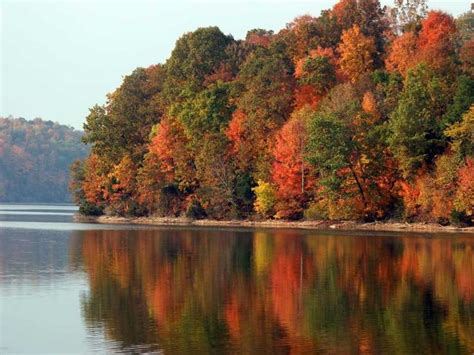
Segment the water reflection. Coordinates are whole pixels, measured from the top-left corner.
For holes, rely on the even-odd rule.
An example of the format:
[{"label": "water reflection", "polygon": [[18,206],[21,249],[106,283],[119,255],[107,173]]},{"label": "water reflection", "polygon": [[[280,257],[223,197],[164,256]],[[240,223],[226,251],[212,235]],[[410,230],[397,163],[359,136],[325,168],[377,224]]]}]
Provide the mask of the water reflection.
[{"label": "water reflection", "polygon": [[123,350],[163,350],[167,353],[186,352],[258,352],[401,353],[474,352],[474,239],[469,237],[457,238],[318,236],[300,232],[276,231],[241,231],[185,230],[170,230],[98,231],[78,231],[73,233],[70,249],[70,263],[73,268],[85,268],[90,290],[82,298],[83,315],[90,331],[102,332]]}]

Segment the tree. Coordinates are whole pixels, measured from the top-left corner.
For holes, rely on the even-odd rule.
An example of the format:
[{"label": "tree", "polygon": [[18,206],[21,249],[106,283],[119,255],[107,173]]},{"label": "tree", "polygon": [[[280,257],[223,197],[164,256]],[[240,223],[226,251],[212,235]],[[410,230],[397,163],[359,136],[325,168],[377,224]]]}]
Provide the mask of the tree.
[{"label": "tree", "polygon": [[233,41],[233,37],[224,35],[218,27],[208,27],[206,28],[200,28],[193,32],[186,33],[177,41],[169,59],[167,60],[166,65],[168,80],[167,78],[165,91],[168,100],[173,101],[179,96],[184,88],[188,87],[194,92],[198,91],[202,88],[205,78],[215,72],[227,57],[226,49]]},{"label": "tree", "polygon": [[70,178],[69,166],[76,160],[85,158],[90,151],[81,141],[82,133],[70,127],[38,118],[31,120],[9,117],[4,118],[0,117],[0,202],[29,203],[62,203],[71,201],[68,189],[68,182]]},{"label": "tree", "polygon": [[457,31],[454,19],[450,16],[442,12],[436,11],[430,11],[427,17],[421,23],[421,30],[418,32],[412,31],[408,31],[395,39],[392,44],[386,60],[387,69],[391,71],[397,71],[406,76],[407,70],[422,62],[428,65],[433,69],[445,75],[454,72],[455,50],[455,36]]},{"label": "tree", "polygon": [[209,133],[204,137],[202,146],[200,150],[197,154],[195,162],[196,166],[196,175],[199,180],[200,185],[197,194],[208,215],[214,218],[237,217],[239,213],[238,208],[238,201],[236,188],[237,178],[234,162],[229,154],[229,141],[225,135],[221,133]]},{"label": "tree", "polygon": [[421,30],[418,37],[418,56],[417,61],[426,63],[434,69],[444,73],[448,73],[454,70],[455,42],[455,36],[457,32],[456,26],[453,17],[441,11],[430,11],[426,19],[423,20]]},{"label": "tree", "polygon": [[465,42],[463,46],[460,51],[460,58],[462,62],[462,68],[465,73],[471,76],[474,76],[474,36],[473,38]]},{"label": "tree", "polygon": [[125,77],[121,86],[108,96],[108,103],[104,106],[95,105],[91,110],[84,125],[85,134],[83,140],[86,144],[91,144],[93,152],[111,164],[118,164],[127,153],[136,164],[143,159],[148,141],[148,136],[152,126],[160,121],[163,111],[158,95],[161,93],[165,73],[161,66],[153,66],[147,69],[137,68],[132,74]]},{"label": "tree", "polygon": [[415,29],[420,22],[427,14],[427,9],[426,0],[394,0],[395,6],[391,10],[391,14],[394,20],[394,27],[397,32],[402,32],[411,30]]},{"label": "tree", "polygon": [[[339,0],[332,9],[322,11],[320,16],[299,16],[278,33],[259,29],[249,31],[244,40],[235,40],[215,27],[200,28],[179,38],[171,55],[164,65],[138,68],[109,96],[106,105],[92,107],[87,118],[84,141],[92,146],[92,153],[82,164],[75,164],[73,189],[82,205],[92,209],[96,207],[106,213],[176,215],[222,218],[247,217],[257,213],[266,218],[300,219],[303,215],[329,219],[364,219],[365,220],[400,217],[402,214],[422,220],[437,220],[444,223],[467,216],[467,201],[457,211],[455,201],[462,201],[458,191],[470,192],[461,186],[460,172],[463,171],[462,185],[470,184],[470,170],[464,166],[473,155],[471,117],[474,92],[471,29],[469,15],[457,20],[440,11],[427,12],[424,0],[396,0],[394,27],[390,29],[388,15],[378,0]],[[27,172],[33,165],[31,151],[13,141],[6,140],[0,130],[0,156],[10,152],[25,161],[20,172]],[[0,160],[0,196],[8,187],[1,178],[9,174],[8,163]]]},{"label": "tree", "polygon": [[456,211],[460,212],[465,215],[472,225],[474,222],[474,160],[471,158],[467,158],[464,165],[458,170],[459,182],[459,187],[456,193],[454,204]]},{"label": "tree", "polygon": [[163,171],[162,172],[160,157],[154,152],[149,152],[145,155],[143,163],[137,172],[137,200],[141,207],[149,214],[161,213],[165,215],[170,212],[165,208],[164,209],[163,190],[166,185],[166,180]]},{"label": "tree", "polygon": [[253,188],[256,197],[254,207],[256,212],[260,214],[263,217],[267,218],[272,216],[275,210],[273,210],[276,200],[274,187],[269,183],[259,179],[257,186]]},{"label": "tree", "polygon": [[310,121],[307,157],[317,174],[318,182],[324,189],[318,193],[328,199],[328,208],[333,208],[334,204],[347,210],[347,216],[369,218],[382,218],[394,204],[392,192],[396,177],[393,160],[388,151],[385,140],[386,132],[386,126],[373,107],[368,110],[367,97],[372,96],[348,83],[334,87],[321,104],[320,108]]},{"label": "tree", "polygon": [[69,187],[72,197],[73,202],[79,207],[79,213],[86,215],[101,215],[103,212],[103,206],[91,202],[87,200],[83,185],[85,178],[85,166],[84,162],[80,160],[76,160],[71,166],[70,170],[71,172],[71,177]]},{"label": "tree", "polygon": [[329,193],[339,191],[343,183],[338,171],[350,165],[349,159],[353,148],[349,127],[345,124],[333,114],[327,114],[317,113],[310,123],[310,135],[308,145],[308,158],[310,162],[318,170],[320,177],[320,183],[328,188]]},{"label": "tree", "polygon": [[284,52],[284,47],[279,43],[273,43],[268,49],[261,47],[256,49],[242,66],[238,80],[238,97],[236,104],[237,110],[229,124],[228,135],[232,141],[232,148],[237,156],[238,168],[243,172],[247,171],[253,176],[255,180],[269,178],[271,167],[271,152],[275,133],[282,125],[290,114],[292,106],[294,81],[291,62]]},{"label": "tree", "polygon": [[474,103],[468,112],[463,115],[462,121],[453,124],[445,130],[445,134],[452,139],[452,149],[456,152],[460,153],[462,157],[469,156],[474,156]]},{"label": "tree", "polygon": [[318,40],[320,36],[320,30],[318,24],[318,18],[307,15],[297,17],[291,22],[287,24],[286,28],[276,35],[280,41],[284,42],[287,47],[292,60],[296,61],[307,56],[311,49],[315,49],[319,45]]},{"label": "tree", "polygon": [[354,83],[361,75],[370,71],[373,67],[373,56],[375,52],[374,38],[365,36],[357,25],[356,25],[350,29],[343,32],[338,49],[340,56],[340,65],[342,70],[349,78]]},{"label": "tree", "polygon": [[315,108],[319,102],[329,89],[336,84],[337,79],[341,77],[341,74],[336,72],[337,60],[333,50],[330,48],[323,48],[319,47],[315,50],[311,50],[309,55],[297,60],[295,64],[295,70],[294,75],[297,80],[297,85],[295,89],[295,109],[297,110],[307,105]]},{"label": "tree", "polygon": [[403,34],[395,39],[392,43],[390,47],[388,55],[385,62],[387,70],[392,71],[396,71],[405,76],[406,76],[408,70],[416,63],[417,47],[417,43],[418,39],[415,33],[411,31],[408,31]]},{"label": "tree", "polygon": [[474,13],[471,11],[469,11],[460,15],[456,20],[456,26],[458,30],[458,36],[461,46],[467,41],[471,41],[474,37]]},{"label": "tree", "polygon": [[161,170],[165,177],[167,183],[177,182],[182,191],[195,190],[197,183],[195,173],[195,167],[193,159],[193,154],[189,146],[190,142],[180,121],[170,117],[166,117],[153,129],[151,141],[149,147],[149,152],[157,155],[160,163]]},{"label": "tree", "polygon": [[430,69],[423,65],[420,65],[408,72],[403,91],[396,109],[391,116],[390,123],[391,134],[388,139],[392,152],[397,159],[404,177],[414,176],[417,170],[432,162],[435,155],[439,153],[443,147],[443,143],[441,131],[441,118],[446,100],[443,94],[443,88],[439,80]]},{"label": "tree", "polygon": [[335,71],[333,66],[330,62],[329,58],[325,56],[318,56],[314,57],[310,57],[305,60],[302,67],[302,72],[299,76],[299,83],[306,85],[310,85],[315,88],[317,94],[322,94],[326,93],[330,87],[334,86],[336,82],[336,78]]},{"label": "tree", "polygon": [[196,94],[189,92],[184,100],[171,108],[170,113],[173,117],[179,119],[189,140],[193,141],[199,148],[199,142],[201,142],[205,134],[222,132],[227,126],[232,114],[234,107],[229,101],[230,85],[220,82],[208,86],[208,88]]},{"label": "tree", "polygon": [[114,214],[121,215],[140,215],[142,211],[139,209],[138,202],[136,195],[137,187],[136,176],[137,168],[130,156],[125,155],[119,163],[114,166],[108,177],[110,184],[107,189],[105,195],[108,201],[108,205],[112,210]]},{"label": "tree", "polygon": [[443,123],[446,127],[453,124],[461,121],[464,113],[470,110],[469,109],[474,103],[474,79],[471,77],[466,75],[462,75],[457,78],[456,86],[456,90],[453,97],[452,103],[448,106],[447,111],[443,118]]},{"label": "tree", "polygon": [[278,202],[276,208],[277,216],[284,218],[292,218],[300,216],[304,208],[304,200],[310,189],[314,181],[309,175],[309,164],[306,164],[305,160],[307,140],[307,127],[309,118],[312,114],[312,110],[308,108],[304,108],[299,111],[294,112],[290,118],[278,133],[276,139],[275,147],[273,151],[275,159],[272,169],[272,179],[275,185]]},{"label": "tree", "polygon": [[254,29],[247,32],[245,40],[248,43],[253,45],[257,45],[265,47],[268,47],[275,33],[271,30],[258,29]]},{"label": "tree", "polygon": [[[380,1],[376,0],[341,0],[335,4],[332,10],[332,14],[343,31],[348,30],[356,26],[360,28],[362,34],[373,39],[377,56],[374,57],[377,68],[381,63],[377,58],[385,51],[386,37],[386,33],[389,28],[388,20],[385,14],[386,9],[381,7]],[[331,34],[338,38],[338,32]]]},{"label": "tree", "polygon": [[82,188],[85,198],[88,203],[98,207],[101,211],[106,205],[107,193],[107,189],[109,185],[109,181],[106,175],[107,173],[107,168],[98,156],[92,153],[83,163],[83,171],[78,173],[79,181],[82,181]]}]

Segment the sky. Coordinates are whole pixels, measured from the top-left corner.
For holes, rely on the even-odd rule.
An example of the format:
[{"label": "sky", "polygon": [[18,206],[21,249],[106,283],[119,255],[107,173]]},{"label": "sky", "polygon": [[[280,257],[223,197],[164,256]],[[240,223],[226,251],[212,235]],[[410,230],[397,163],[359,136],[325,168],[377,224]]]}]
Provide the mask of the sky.
[{"label": "sky", "polygon": [[[304,14],[318,15],[322,9],[330,8],[337,0],[243,0],[239,1],[211,0],[118,1],[108,0],[0,0],[0,116],[11,116],[32,119],[37,117],[62,123],[81,129],[90,108],[95,104],[105,104],[105,95],[119,86],[123,76],[132,72],[134,68],[164,62],[169,56],[177,39],[184,33],[203,27],[217,25],[226,34],[231,34],[237,39],[244,38],[247,31],[254,28],[272,29],[277,32],[295,17]],[[431,9],[441,9],[455,15],[469,11],[471,0],[432,0],[427,2]],[[390,5],[394,1],[388,0],[382,4]]]}]

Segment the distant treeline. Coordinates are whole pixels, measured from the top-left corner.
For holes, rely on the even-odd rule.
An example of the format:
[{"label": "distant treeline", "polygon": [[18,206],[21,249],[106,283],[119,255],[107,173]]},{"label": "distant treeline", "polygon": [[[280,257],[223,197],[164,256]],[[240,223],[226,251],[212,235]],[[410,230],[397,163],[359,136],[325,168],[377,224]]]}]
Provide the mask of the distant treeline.
[{"label": "distant treeline", "polygon": [[428,11],[423,0],[396,1],[393,8],[382,7],[378,0],[340,0],[334,7],[314,17],[308,15],[296,18],[278,33],[261,29],[250,30],[244,40],[236,40],[215,27],[201,28],[180,37],[166,63],[135,69],[111,95],[105,105],[92,107],[86,121],[84,141],[92,145],[91,156],[74,166],[72,189],[83,213],[133,215],[144,214],[220,218],[246,218],[258,215],[265,218],[352,219],[370,220],[392,218],[428,221],[473,223],[474,216],[474,14],[469,12],[456,18],[441,11]]},{"label": "distant treeline", "polygon": [[69,167],[75,159],[83,159],[88,153],[88,148],[81,142],[82,132],[77,131],[70,127],[49,121],[44,121],[38,118],[28,122],[23,118],[0,118],[0,202],[56,203],[72,201],[68,190],[69,174]]}]

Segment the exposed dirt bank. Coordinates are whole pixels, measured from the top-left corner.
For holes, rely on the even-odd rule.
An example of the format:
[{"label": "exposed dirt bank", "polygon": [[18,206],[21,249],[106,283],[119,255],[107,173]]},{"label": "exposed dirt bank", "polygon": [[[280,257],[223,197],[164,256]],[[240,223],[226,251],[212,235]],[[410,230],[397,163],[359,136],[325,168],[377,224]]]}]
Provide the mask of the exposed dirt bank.
[{"label": "exposed dirt bank", "polygon": [[130,218],[111,216],[85,216],[77,214],[73,217],[76,222],[112,224],[125,224],[142,225],[165,226],[192,226],[225,227],[278,228],[293,229],[332,230],[365,231],[379,231],[402,232],[406,231],[432,233],[463,233],[474,234],[474,227],[467,227],[443,226],[439,224],[431,223],[413,223],[391,222],[382,222],[364,223],[345,221],[291,221],[269,220],[258,221],[242,220],[232,220],[224,221],[203,219],[205,220],[196,220],[184,218],[158,217],[134,217]]}]

